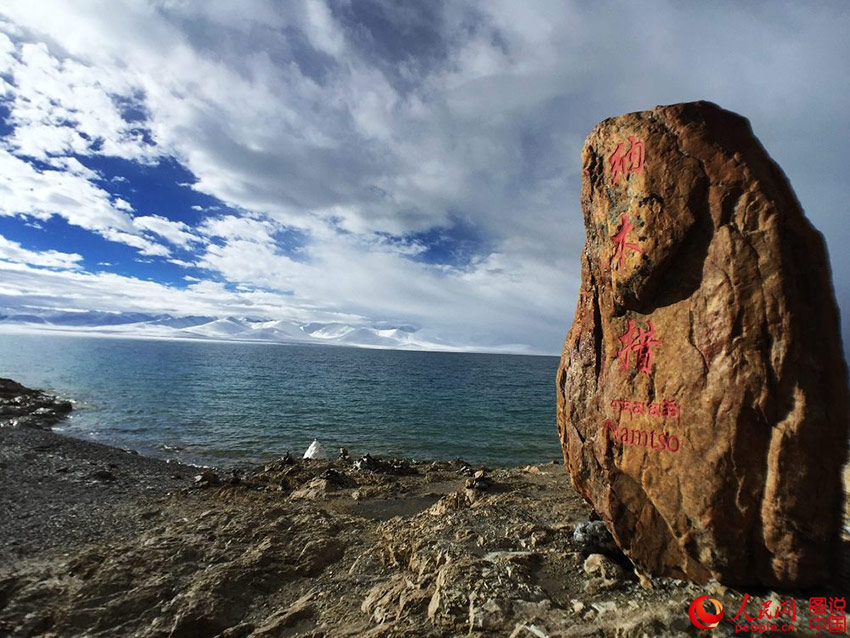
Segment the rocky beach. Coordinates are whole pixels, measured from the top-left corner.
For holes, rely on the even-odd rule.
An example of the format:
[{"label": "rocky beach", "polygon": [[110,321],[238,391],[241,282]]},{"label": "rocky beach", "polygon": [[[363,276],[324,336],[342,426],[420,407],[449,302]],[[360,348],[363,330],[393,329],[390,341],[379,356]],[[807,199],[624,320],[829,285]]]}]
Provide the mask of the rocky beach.
[{"label": "rocky beach", "polygon": [[[69,438],[39,427],[38,418],[11,422],[39,411],[50,422],[51,397],[4,383],[4,427],[0,427],[0,603],[0,636],[219,636],[223,637],[298,636],[668,636],[700,634],[687,617],[690,602],[703,593],[722,600],[730,619],[749,593],[745,611],[755,618],[763,602],[796,600],[798,636],[807,633],[809,597],[845,595],[848,590],[848,509],[845,518],[842,580],[834,585],[806,591],[736,590],[712,581],[702,586],[670,578],[655,578],[635,570],[613,542],[604,525],[572,488],[562,464],[549,462],[521,467],[479,467],[457,460],[414,462],[366,457],[316,460],[286,457],[256,468],[199,468],[143,457],[133,452]],[[722,621],[715,633],[733,635],[735,623]],[[28,401],[28,409],[8,410]]]}]

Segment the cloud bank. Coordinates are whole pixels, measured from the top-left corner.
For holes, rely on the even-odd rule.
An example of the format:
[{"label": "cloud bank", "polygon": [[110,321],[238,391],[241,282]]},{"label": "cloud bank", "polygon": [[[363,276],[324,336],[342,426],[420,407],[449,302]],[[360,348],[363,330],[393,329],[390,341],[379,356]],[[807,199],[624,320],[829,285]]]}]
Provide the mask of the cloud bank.
[{"label": "cloud bank", "polygon": [[680,100],[708,99],[750,117],[756,134],[788,174],[807,213],[829,242],[840,305],[850,304],[850,231],[842,218],[850,188],[842,158],[848,139],[848,84],[837,81],[850,54],[848,8],[842,3],[796,4],[655,2],[612,5],[554,2],[407,3],[304,0],[300,2],[4,2],[0,15],[0,307],[21,311],[59,309],[234,316],[283,321],[412,326],[459,347],[484,349],[513,344],[518,351],[556,353],[571,321],[579,282],[579,256],[584,236],[578,197],[581,143],[597,120]]}]

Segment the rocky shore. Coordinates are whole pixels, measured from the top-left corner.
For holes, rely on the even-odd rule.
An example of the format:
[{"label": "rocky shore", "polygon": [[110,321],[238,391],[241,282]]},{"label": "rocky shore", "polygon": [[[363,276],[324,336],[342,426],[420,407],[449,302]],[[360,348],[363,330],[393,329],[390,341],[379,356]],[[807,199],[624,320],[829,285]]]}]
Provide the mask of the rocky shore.
[{"label": "rocky shore", "polygon": [[6,378],[0,378],[0,427],[15,427],[48,428],[60,421],[72,411],[72,402],[62,400],[38,390],[28,388],[13,380]]},{"label": "rocky shore", "polygon": [[[507,468],[472,466],[460,460],[413,463],[367,457],[316,461],[287,457],[253,470],[201,469],[166,462],[32,428],[0,427],[0,636],[301,637],[371,636],[672,636],[701,634],[688,620],[688,606],[697,595],[706,594],[721,600],[732,618],[748,593],[747,612],[756,617],[762,602],[796,599],[798,635],[807,635],[809,596],[845,595],[849,590],[845,533],[844,580],[830,588],[802,592],[738,591],[712,582],[705,587],[636,573],[586,503],[572,491],[562,465],[553,463]],[[735,624],[723,621],[714,634],[733,635]]]}]

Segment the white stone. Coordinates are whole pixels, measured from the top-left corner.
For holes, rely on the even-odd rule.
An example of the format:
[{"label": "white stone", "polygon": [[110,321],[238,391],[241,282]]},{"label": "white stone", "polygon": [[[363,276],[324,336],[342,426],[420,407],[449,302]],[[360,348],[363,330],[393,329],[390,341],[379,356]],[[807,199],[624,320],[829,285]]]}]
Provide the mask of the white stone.
[{"label": "white stone", "polygon": [[315,438],[304,454],[303,458],[306,459],[321,459],[319,460],[327,459],[326,453],[323,447]]}]

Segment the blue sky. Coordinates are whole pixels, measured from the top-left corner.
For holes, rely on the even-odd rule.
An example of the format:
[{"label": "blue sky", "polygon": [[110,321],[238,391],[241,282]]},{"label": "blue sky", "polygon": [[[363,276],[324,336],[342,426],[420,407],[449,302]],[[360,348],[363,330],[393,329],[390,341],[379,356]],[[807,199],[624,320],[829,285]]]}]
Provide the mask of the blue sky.
[{"label": "blue sky", "polygon": [[0,5],[0,310],[91,310],[247,317],[419,328],[459,346],[557,353],[571,321],[579,284],[579,255],[584,235],[578,198],[580,149],[587,132],[602,118],[668,103],[705,98],[749,117],[760,140],[787,173],[808,215],[827,238],[841,309],[850,308],[850,227],[845,220],[850,191],[844,152],[850,146],[848,4],[760,2],[404,2],[303,0],[295,2],[153,1],[11,2]]}]

